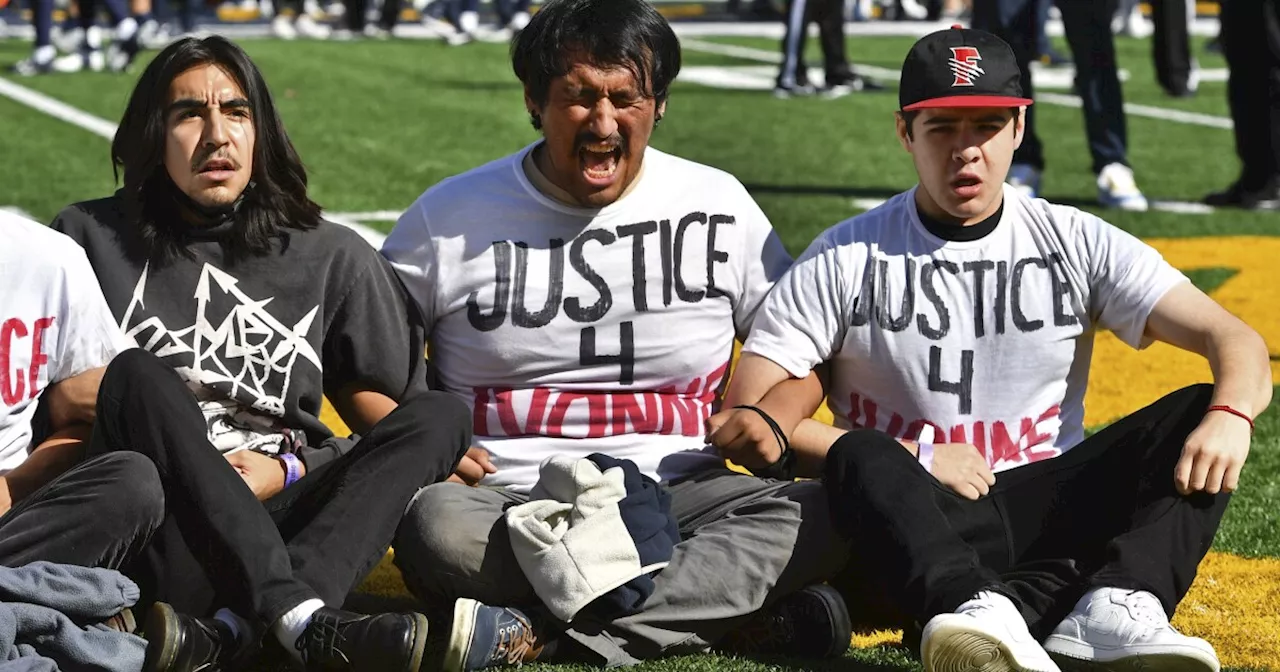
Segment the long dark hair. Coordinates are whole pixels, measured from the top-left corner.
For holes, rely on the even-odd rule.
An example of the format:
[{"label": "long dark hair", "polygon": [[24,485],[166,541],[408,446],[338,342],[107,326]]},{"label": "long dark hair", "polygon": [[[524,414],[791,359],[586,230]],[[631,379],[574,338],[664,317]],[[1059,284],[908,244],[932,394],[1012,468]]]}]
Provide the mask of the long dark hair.
[{"label": "long dark hair", "polygon": [[184,38],[169,45],[146,67],[133,91],[111,147],[113,168],[117,182],[122,168],[124,208],[137,224],[137,250],[155,261],[184,254],[190,225],[183,223],[183,213],[202,213],[202,209],[181,192],[170,178],[164,164],[167,132],[166,115],[170,85],[176,77],[194,67],[212,64],[226,71],[241,86],[249,102],[255,133],[251,181],[236,205],[220,215],[235,218],[230,234],[223,241],[229,255],[264,254],[271,251],[273,238],[287,244],[288,230],[307,230],[320,225],[322,209],[308,197],[306,171],[286,132],[261,73],[240,46],[218,35],[205,38]]},{"label": "long dark hair", "polygon": [[[645,94],[653,97],[659,105],[667,99],[669,88],[682,66],[679,41],[667,21],[646,0],[548,0],[511,44],[512,69],[538,105],[546,104],[551,80],[566,74],[573,65],[570,59],[582,55],[597,67],[616,66],[630,69]],[[535,117],[534,126],[540,125]]]}]

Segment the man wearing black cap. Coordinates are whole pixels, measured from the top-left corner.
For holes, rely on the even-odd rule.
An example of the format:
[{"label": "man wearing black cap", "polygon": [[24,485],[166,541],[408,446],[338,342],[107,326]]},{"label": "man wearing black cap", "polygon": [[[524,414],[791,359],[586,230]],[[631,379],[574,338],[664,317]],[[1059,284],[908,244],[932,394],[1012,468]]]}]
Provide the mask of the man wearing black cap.
[{"label": "man wearing black cap", "polygon": [[[1220,522],[1250,446],[1252,419],[1269,404],[1272,391],[1266,346],[1258,334],[1194,287],[1150,246],[1088,213],[1028,197],[1003,182],[1023,133],[1026,105],[1014,56],[1007,44],[987,32],[954,29],[930,34],[915,44],[903,67],[896,135],[916,166],[920,183],[878,208],[835,226],[818,238],[776,285],[755,319],[721,413],[709,418],[710,441],[732,460],[749,468],[794,464],[793,476],[823,476],[837,526],[867,552],[855,559],[909,623],[923,629],[920,649],[926,670],[1058,670],[1057,663],[1105,668],[1217,672],[1217,655],[1207,642],[1175,632],[1168,620],[1188,589]],[[1160,340],[1207,357],[1216,382],[1176,391],[1086,439],[1084,401],[1094,334],[1105,328],[1136,349]],[[807,421],[827,392],[837,427]],[[812,373],[819,364],[829,367],[829,381]]]}]

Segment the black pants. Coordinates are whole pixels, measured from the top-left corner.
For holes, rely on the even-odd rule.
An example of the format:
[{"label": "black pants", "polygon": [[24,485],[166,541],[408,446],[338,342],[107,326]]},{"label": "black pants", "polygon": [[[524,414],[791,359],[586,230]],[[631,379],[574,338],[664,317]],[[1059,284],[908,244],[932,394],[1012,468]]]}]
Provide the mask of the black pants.
[{"label": "black pants", "polygon": [[930,476],[906,450],[884,435],[864,430],[849,433],[831,448],[824,475],[837,527],[868,551],[855,562],[867,585],[883,587],[881,597],[898,606],[907,624],[923,625],[934,615],[950,612],[982,589],[1009,595],[1020,607],[1034,636],[1046,637],[1089,588],[1106,586],[1147,590],[1159,598],[1170,617],[1192,583],[1201,560],[1208,551],[1229,500],[1229,494],[1177,494],[1173,472],[1188,434],[1201,422],[1213,388],[1203,385],[1180,390],[1112,425],[1058,457],[1002,472],[988,495],[974,502],[958,496]]},{"label": "black pants", "polygon": [[[367,16],[369,0],[345,0],[345,6],[347,14],[347,27],[354,32],[363,32],[367,24]],[[379,27],[388,31],[392,30],[398,22],[404,0],[384,0],[378,22]]]},{"label": "black pants", "polygon": [[1220,11],[1223,50],[1229,69],[1228,93],[1235,134],[1236,149],[1242,163],[1241,186],[1250,191],[1261,189],[1271,180],[1280,179],[1280,0],[1225,0]]},{"label": "black pants", "polygon": [[[304,600],[318,597],[331,606],[338,606],[384,556],[409,500],[422,486],[448,478],[470,443],[470,416],[462,402],[435,391],[406,400],[345,455],[317,469],[271,499],[260,504],[239,475],[206,438],[204,418],[194,398],[177,373],[149,352],[135,348],[119,355],[107,369],[100,388],[92,452],[134,451],[150,458],[159,474],[170,519],[156,535],[155,544],[166,554],[144,571],[155,581],[158,596],[191,593],[188,584],[207,581],[219,601],[203,608],[226,607],[266,627]],[[176,550],[184,543],[203,570],[192,573]],[[185,540],[179,543],[169,536],[176,532]],[[192,612],[197,606],[175,605]]]},{"label": "black pants", "polygon": [[1194,0],[1154,0],[1151,4],[1154,30],[1153,37],[1153,56],[1156,72],[1157,81],[1169,95],[1184,95],[1188,92],[1192,65],[1189,20],[1189,12],[1194,6]]},{"label": "black pants", "polygon": [[120,453],[92,458],[77,465],[22,500],[0,518],[0,566],[16,567],[42,560],[61,564],[122,570],[139,556],[164,518],[164,494],[154,465],[142,455]]},{"label": "black pants", "polygon": [[[1077,87],[1082,98],[1086,133],[1095,174],[1111,163],[1127,164],[1127,131],[1113,35],[1110,28],[1117,0],[1057,0],[1075,66]],[[994,33],[1010,44],[1021,71],[1025,97],[1034,97],[1029,64],[1038,54],[1042,26],[1037,18],[1037,0],[974,0],[973,27]],[[1014,155],[1013,163],[1026,163],[1043,170],[1045,164],[1043,146],[1036,132],[1036,105],[1027,107],[1026,131],[1023,143]]]},{"label": "black pants", "polygon": [[828,83],[847,77],[851,71],[847,56],[844,27],[844,0],[788,0],[785,31],[782,43],[783,62],[777,80],[778,86],[789,87],[809,84],[804,56],[808,22],[815,22],[819,25],[821,47],[823,52],[825,77]]}]

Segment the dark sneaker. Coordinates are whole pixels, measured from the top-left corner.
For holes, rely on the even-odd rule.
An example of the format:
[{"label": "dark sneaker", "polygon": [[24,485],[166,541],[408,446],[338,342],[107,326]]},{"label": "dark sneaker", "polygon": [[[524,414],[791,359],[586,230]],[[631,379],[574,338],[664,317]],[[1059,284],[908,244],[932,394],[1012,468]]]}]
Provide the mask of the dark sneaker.
[{"label": "dark sneaker", "polygon": [[731,653],[748,654],[782,655],[817,659],[838,657],[849,649],[852,633],[852,624],[846,605],[837,590],[824,583],[807,587],[758,612],[746,623],[724,637],[717,648]]},{"label": "dark sneaker", "polygon": [[463,598],[455,602],[452,628],[444,661],[444,672],[463,672],[504,665],[518,665],[536,660],[544,651],[544,644],[540,639],[530,618],[523,612],[515,608],[488,606],[474,600]]},{"label": "dark sneaker", "polygon": [[307,671],[418,672],[422,664],[427,641],[428,623],[426,617],[418,613],[362,615],[323,606],[312,615],[310,622],[295,644]]},{"label": "dark sneaker", "polygon": [[200,619],[176,612],[167,603],[154,603],[144,627],[144,633],[148,643],[143,670],[148,672],[228,672],[241,669],[249,647],[243,646],[225,624],[215,619]]},{"label": "dark sneaker", "polygon": [[1203,203],[1216,207],[1229,207],[1267,211],[1280,209],[1280,179],[1274,179],[1257,189],[1248,189],[1239,181],[1235,182],[1226,190],[1208,195],[1203,199]]}]

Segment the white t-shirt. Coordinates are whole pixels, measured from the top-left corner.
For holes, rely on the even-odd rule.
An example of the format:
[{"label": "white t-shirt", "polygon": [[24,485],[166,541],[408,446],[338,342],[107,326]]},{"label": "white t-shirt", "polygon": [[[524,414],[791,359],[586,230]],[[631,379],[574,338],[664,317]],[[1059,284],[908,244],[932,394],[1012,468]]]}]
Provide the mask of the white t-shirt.
[{"label": "white t-shirt", "polygon": [[1025,197],[1006,185],[1002,217],[992,233],[970,242],[945,241],[929,233],[919,219],[912,189],[869,212],[836,225],[819,237],[780,282],[761,310],[744,349],[771,359],[796,376],[803,376],[822,361],[832,361],[829,403],[840,428],[870,427],[910,440],[971,443],[980,449],[995,472],[1056,456],[1084,439],[1084,399],[1095,329],[1109,329],[1135,349],[1149,345],[1144,333],[1149,314],[1162,296],[1185,278],[1148,244],[1086,212]]},{"label": "white t-shirt", "polygon": [[133,346],[117,327],[83,249],[69,237],[25,218],[0,210],[0,314],[0,473],[6,473],[21,464],[29,454],[33,433],[31,423],[41,394],[49,385],[109,363],[117,353]]},{"label": "white t-shirt", "polygon": [[440,183],[421,196],[400,219],[383,248],[426,317],[431,358],[438,368],[444,389],[464,399],[473,410],[474,444],[490,451],[498,471],[483,483],[527,488],[537,481],[540,462],[554,455],[586,456],[596,451],[632,461],[654,479],[673,478],[721,461],[704,445],[705,424],[724,384],[735,338],[745,338],[760,303],[791,260],[766,217],[742,185],[727,173],[648,148],[642,176],[625,197],[602,209],[578,209],[548,198],[531,184],[520,163],[531,147]]}]

